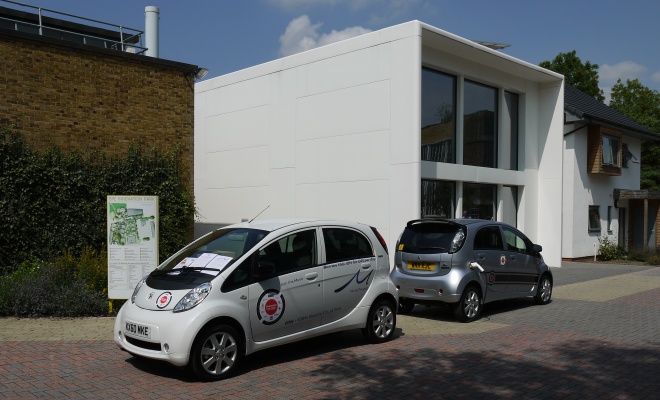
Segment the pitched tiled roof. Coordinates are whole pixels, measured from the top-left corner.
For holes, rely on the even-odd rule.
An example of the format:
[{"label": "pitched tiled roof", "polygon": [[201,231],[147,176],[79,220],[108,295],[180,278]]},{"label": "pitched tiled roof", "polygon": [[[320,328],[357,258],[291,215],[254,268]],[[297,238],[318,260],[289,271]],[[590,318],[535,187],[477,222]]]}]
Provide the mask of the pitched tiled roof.
[{"label": "pitched tiled roof", "polygon": [[639,134],[646,139],[651,139],[660,140],[660,135],[652,131],[648,128],[625,116],[614,109],[597,100],[593,97],[566,83],[564,90],[564,104],[565,110],[581,118],[587,118],[594,121],[616,126],[631,132],[630,133]]}]

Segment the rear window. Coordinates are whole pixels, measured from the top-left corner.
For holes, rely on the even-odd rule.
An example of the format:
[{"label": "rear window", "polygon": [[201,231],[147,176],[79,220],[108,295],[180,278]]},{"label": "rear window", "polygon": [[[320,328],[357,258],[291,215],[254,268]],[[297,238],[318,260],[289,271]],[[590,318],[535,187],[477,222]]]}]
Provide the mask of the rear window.
[{"label": "rear window", "polygon": [[397,250],[406,252],[427,253],[441,253],[448,252],[451,246],[452,241],[456,235],[457,231],[461,229],[461,225],[442,223],[423,223],[406,227],[401,237]]}]

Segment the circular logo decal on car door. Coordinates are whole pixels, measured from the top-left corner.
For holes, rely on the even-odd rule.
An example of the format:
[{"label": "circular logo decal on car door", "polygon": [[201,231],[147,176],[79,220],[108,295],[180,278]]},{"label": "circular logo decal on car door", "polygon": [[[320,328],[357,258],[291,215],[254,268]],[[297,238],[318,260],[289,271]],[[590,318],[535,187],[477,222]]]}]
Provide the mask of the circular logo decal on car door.
[{"label": "circular logo decal on car door", "polygon": [[260,297],[257,303],[257,316],[262,323],[266,325],[270,325],[274,324],[280,320],[284,313],[285,307],[285,302],[284,297],[277,289],[268,289]]},{"label": "circular logo decal on car door", "polygon": [[170,302],[172,298],[172,294],[169,292],[165,292],[161,294],[157,298],[156,302],[156,306],[160,309],[167,307],[167,306]]}]

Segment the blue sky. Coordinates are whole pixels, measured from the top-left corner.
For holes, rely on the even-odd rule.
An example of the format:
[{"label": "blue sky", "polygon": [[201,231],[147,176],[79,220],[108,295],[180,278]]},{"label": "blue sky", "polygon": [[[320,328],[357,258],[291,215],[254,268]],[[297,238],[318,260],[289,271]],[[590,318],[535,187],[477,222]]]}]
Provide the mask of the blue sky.
[{"label": "blue sky", "polygon": [[[160,11],[160,57],[197,65],[209,69],[208,79],[338,40],[416,19],[468,39],[511,44],[504,53],[534,64],[553,59],[558,53],[576,50],[580,59],[599,65],[600,85],[607,94],[617,79],[638,79],[649,88],[660,91],[660,0],[561,0],[545,1],[523,0],[197,0],[22,0],[29,4],[143,30],[145,6],[158,6]],[[15,6],[0,2],[0,6]]]}]

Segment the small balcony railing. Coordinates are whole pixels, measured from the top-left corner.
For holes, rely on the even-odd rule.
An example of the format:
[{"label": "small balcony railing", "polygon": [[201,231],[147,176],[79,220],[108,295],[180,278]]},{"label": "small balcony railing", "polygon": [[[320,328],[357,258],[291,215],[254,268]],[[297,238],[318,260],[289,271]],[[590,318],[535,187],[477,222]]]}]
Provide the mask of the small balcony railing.
[{"label": "small balcony railing", "polygon": [[143,45],[142,38],[144,31],[136,29],[48,9],[9,0],[0,0],[4,3],[10,3],[31,10],[25,14],[7,15],[0,15],[0,28],[9,29],[21,32],[93,46],[140,54],[147,50]]}]

